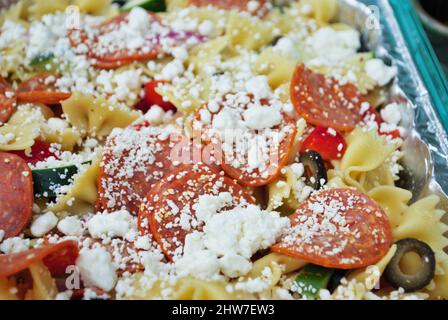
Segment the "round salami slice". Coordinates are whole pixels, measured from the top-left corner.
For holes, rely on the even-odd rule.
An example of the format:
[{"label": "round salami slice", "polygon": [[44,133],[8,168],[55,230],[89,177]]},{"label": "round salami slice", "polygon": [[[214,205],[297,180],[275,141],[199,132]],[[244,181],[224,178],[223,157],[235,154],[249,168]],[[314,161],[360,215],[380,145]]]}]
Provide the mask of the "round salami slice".
[{"label": "round salami slice", "polygon": [[[290,118],[285,116],[283,123],[288,129],[285,132],[285,137],[279,142],[280,139],[267,140],[266,157],[267,166],[263,169],[257,169],[251,170],[246,166],[236,166],[234,162],[225,155],[228,155],[224,152],[224,160],[221,165],[224,171],[232,178],[238,180],[239,183],[245,186],[254,187],[265,186],[277,178],[281,171],[281,170],[287,163],[293,150],[293,148],[297,131],[294,121]],[[246,163],[250,163],[251,154],[247,153],[244,157]]]},{"label": "round salami slice", "polygon": [[268,11],[266,4],[269,2],[265,0],[254,1],[248,0],[190,0],[190,4],[200,7],[205,6],[209,6],[209,5],[217,7],[223,9],[228,10],[232,10],[245,11],[258,16],[264,16]]},{"label": "round salami slice", "polygon": [[54,104],[58,104],[62,101],[68,99],[71,95],[71,93],[63,92],[58,92],[55,88],[55,86],[57,79],[55,76],[47,73],[41,73],[21,83],[17,89],[17,99],[19,103],[40,103],[50,105]]},{"label": "round salami slice", "polygon": [[336,79],[316,73],[307,68],[302,64],[297,66],[292,78],[290,90],[291,100],[297,112],[309,123],[316,126],[329,127],[343,132],[352,131],[361,120],[361,105],[364,101],[361,95],[353,84],[340,84]]},{"label": "round salami slice", "polygon": [[[123,13],[112,18],[101,24],[94,30],[72,29],[68,31],[68,35],[71,45],[75,48],[82,44],[86,46],[88,51],[87,54],[92,60],[93,66],[100,69],[116,69],[122,66],[137,61],[144,61],[154,59],[159,55],[159,40],[156,35],[149,32],[144,42],[137,47],[132,49],[125,45],[125,40],[111,36],[120,32],[120,27],[131,22],[128,19],[129,13]],[[151,23],[156,23],[161,26],[160,19],[155,13],[148,13],[151,19]],[[116,42],[111,40],[115,38],[119,39]]]},{"label": "round salami slice", "polygon": [[32,174],[30,169],[24,160],[18,156],[10,153],[0,152],[0,230],[4,230],[4,238],[12,237],[21,233],[23,229],[27,226],[31,218],[33,202],[33,189]]},{"label": "round salami slice", "polygon": [[42,260],[49,269],[53,276],[64,275],[67,267],[75,264],[78,256],[78,245],[76,241],[70,241],[65,241],[54,244],[45,244],[43,247],[30,249],[25,251],[6,255],[0,255],[0,277],[6,277],[14,275],[21,271],[26,269],[35,262]]},{"label": "round salami slice", "polygon": [[202,140],[206,143],[212,144],[221,166],[226,173],[242,185],[250,187],[257,187],[267,185],[276,178],[291,156],[297,132],[296,122],[282,110],[283,103],[276,99],[256,99],[250,94],[243,93],[234,95],[228,95],[211,102],[201,108],[196,114],[193,126],[195,134],[198,130]]},{"label": "round salami slice", "polygon": [[391,227],[387,215],[375,202],[366,195],[351,189],[332,189],[315,193],[306,201],[299,208],[291,217],[291,227],[278,243],[272,247],[272,251],[308,261],[314,264],[332,268],[345,269],[352,269],[371,265],[377,262],[386,254],[393,242]]},{"label": "round salami slice", "polygon": [[7,122],[13,113],[16,105],[16,96],[13,90],[9,84],[1,77],[0,78],[0,125]]},{"label": "round salami slice", "polygon": [[[97,210],[115,211],[124,208],[136,215],[142,202],[155,183],[171,172],[188,168],[201,161],[207,162],[214,170],[218,170],[217,166],[202,157],[201,151],[193,147],[192,141],[176,132],[166,134],[167,130],[159,127],[152,127],[148,123],[131,126],[109,137],[102,157],[101,170],[98,180],[98,189]],[[200,157],[195,157],[195,153],[200,153]]]},{"label": "round salami slice", "polygon": [[198,168],[187,171],[180,171],[160,181],[157,187],[150,192],[147,200],[139,212],[139,229],[142,234],[146,234],[150,233],[159,244],[161,248],[168,260],[172,261],[174,257],[182,254],[186,235],[196,230],[201,230],[204,222],[198,219],[197,212],[200,202],[201,196],[223,196],[223,193],[227,197],[225,207],[220,209],[219,211],[230,209],[238,205],[251,204],[255,203],[254,198],[244,189],[235,182],[222,174],[205,171]]}]

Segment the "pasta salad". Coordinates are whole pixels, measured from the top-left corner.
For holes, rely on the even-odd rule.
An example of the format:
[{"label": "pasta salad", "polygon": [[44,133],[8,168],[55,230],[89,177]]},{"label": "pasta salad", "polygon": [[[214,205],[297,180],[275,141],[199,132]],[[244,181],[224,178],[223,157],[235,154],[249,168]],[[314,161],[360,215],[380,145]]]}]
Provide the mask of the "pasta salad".
[{"label": "pasta salad", "polygon": [[398,72],[363,47],[360,33],[351,26],[335,22],[338,0],[269,1],[265,0],[136,0],[118,4],[107,0],[21,0],[0,12],[0,299],[448,299],[447,226],[440,221],[445,212],[437,208],[439,197],[431,195],[412,202],[409,173],[400,160],[403,156],[402,145],[409,132],[401,125],[405,104],[386,102],[386,91]]}]

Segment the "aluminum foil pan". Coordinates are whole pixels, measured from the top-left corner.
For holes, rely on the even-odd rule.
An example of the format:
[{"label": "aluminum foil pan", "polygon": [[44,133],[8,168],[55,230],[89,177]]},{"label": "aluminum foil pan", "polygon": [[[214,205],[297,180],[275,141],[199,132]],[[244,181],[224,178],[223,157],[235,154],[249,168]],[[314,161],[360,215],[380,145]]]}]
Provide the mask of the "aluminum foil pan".
[{"label": "aluminum foil pan", "polygon": [[[349,0],[339,0],[340,6],[337,21],[345,23],[354,27],[361,32],[364,45],[387,63],[395,65],[398,69],[398,76],[388,90],[387,102],[398,102],[403,105],[403,126],[407,129],[408,133],[403,146],[404,155],[403,164],[411,173],[413,177],[413,183],[408,185],[408,189],[413,192],[413,202],[429,194],[437,194],[441,200],[439,207],[448,212],[448,151],[448,139],[447,134],[437,116],[429,95],[417,70],[405,42],[393,12],[387,0],[365,0],[361,1]],[[444,216],[444,221],[448,224],[448,214]]]},{"label": "aluminum foil pan", "polygon": [[[398,76],[388,90],[387,102],[400,102],[403,106],[403,126],[408,129],[408,135],[403,146],[404,155],[403,164],[412,174],[413,182],[408,188],[414,195],[411,201],[415,201],[428,194],[436,194],[441,198],[440,208],[448,212],[448,151],[448,136],[438,118],[427,90],[416,68],[394,15],[393,11],[387,0],[339,0],[340,8],[336,20],[352,26],[361,32],[364,45],[368,50],[373,51],[388,64],[394,64],[398,69]],[[0,0],[0,10],[16,2],[16,0]],[[443,219],[448,224],[448,213]]]}]

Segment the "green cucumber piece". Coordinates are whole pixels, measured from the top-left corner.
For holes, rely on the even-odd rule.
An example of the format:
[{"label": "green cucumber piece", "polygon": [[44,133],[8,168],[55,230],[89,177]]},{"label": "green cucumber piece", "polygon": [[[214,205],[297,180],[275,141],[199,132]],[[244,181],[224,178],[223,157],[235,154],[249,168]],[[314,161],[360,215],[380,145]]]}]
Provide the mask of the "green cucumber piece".
[{"label": "green cucumber piece", "polygon": [[129,1],[120,8],[121,11],[128,11],[135,7],[140,7],[146,10],[153,12],[162,12],[166,11],[166,7],[165,0],[132,0],[130,1]]},{"label": "green cucumber piece", "polygon": [[304,296],[308,298],[317,298],[320,290],[326,288],[334,271],[334,269],[325,268],[323,267],[311,264],[307,264],[304,268],[300,270],[295,280],[297,285],[299,289],[299,293]]},{"label": "green cucumber piece", "polygon": [[30,62],[30,66],[35,70],[39,72],[44,72],[55,71],[56,67],[54,63],[53,64],[54,54],[52,53],[47,53],[43,54],[40,54],[34,57]]},{"label": "green cucumber piece", "polygon": [[[37,196],[48,198],[56,197],[58,195],[55,191],[56,187],[62,186],[69,185],[73,176],[78,172],[78,167],[74,165],[60,167],[44,169],[36,169],[32,170],[34,193]],[[92,163],[89,161],[81,164],[87,164]]]}]

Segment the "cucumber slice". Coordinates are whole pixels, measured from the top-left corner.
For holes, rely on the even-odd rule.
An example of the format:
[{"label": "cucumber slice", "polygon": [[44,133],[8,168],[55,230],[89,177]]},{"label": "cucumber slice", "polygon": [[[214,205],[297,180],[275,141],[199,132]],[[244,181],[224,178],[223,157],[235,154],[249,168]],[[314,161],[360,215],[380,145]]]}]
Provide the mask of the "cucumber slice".
[{"label": "cucumber slice", "polygon": [[39,72],[47,72],[51,71],[51,72],[55,71],[56,67],[54,63],[53,64],[54,54],[52,53],[44,53],[46,54],[41,54],[34,57],[30,62],[30,66],[34,69]]},{"label": "cucumber slice", "polygon": [[[32,170],[33,181],[34,189],[34,194],[38,197],[52,198],[57,196],[56,190],[61,186],[69,185],[71,183],[71,179],[78,171],[78,167],[74,165],[45,169],[38,169]],[[87,164],[92,163],[89,161],[82,164]]]},{"label": "cucumber slice", "polygon": [[165,0],[132,0],[130,1],[129,1],[120,8],[121,11],[128,11],[135,7],[140,7],[146,10],[154,12],[162,12],[166,11],[166,7]]},{"label": "cucumber slice", "polygon": [[319,290],[327,288],[327,286],[334,271],[334,269],[330,269],[315,265],[311,264],[307,264],[304,268],[300,270],[295,280],[297,285],[299,289],[299,293],[308,298],[317,298],[319,294]]}]

